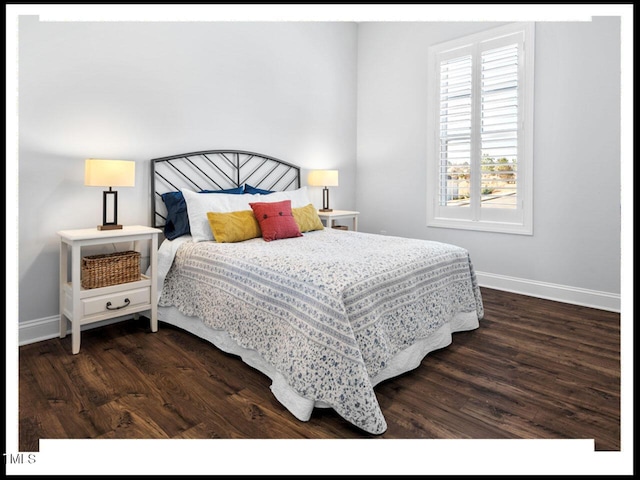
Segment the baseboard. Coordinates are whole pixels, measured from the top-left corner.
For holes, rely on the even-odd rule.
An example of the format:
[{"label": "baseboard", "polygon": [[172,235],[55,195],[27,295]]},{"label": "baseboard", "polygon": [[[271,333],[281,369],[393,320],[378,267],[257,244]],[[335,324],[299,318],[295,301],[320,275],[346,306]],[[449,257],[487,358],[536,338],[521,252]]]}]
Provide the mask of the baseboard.
[{"label": "baseboard", "polygon": [[[619,313],[621,308],[621,298],[619,294],[603,292],[517,278],[475,271],[480,286],[529,296],[595,308]],[[45,318],[27,321],[19,323],[19,346],[25,345],[55,338],[59,336],[59,316],[54,316]],[[122,321],[131,319],[131,316],[125,316],[81,326],[82,331],[103,326]],[[70,328],[67,333],[70,334]]]},{"label": "baseboard", "polygon": [[534,297],[594,308],[619,313],[621,309],[621,295],[611,293],[536,281],[476,271],[476,276],[480,286],[488,288],[516,293]]},{"label": "baseboard", "polygon": [[[34,343],[59,337],[59,315],[46,318],[20,322],[18,336],[18,345],[20,346]],[[81,326],[81,331],[104,326],[123,321],[133,319],[132,315],[118,317],[101,321]],[[71,335],[70,326],[67,331],[67,335]]]}]

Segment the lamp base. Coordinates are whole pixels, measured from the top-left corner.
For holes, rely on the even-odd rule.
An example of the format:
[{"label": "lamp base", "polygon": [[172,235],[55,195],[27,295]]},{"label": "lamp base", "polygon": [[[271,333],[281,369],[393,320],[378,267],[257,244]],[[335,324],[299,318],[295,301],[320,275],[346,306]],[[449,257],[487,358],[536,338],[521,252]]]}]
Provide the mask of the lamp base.
[{"label": "lamp base", "polygon": [[323,208],[319,210],[322,212],[331,212],[334,210],[330,208],[329,207],[329,191],[327,187],[323,187]]},{"label": "lamp base", "polygon": [[108,224],[104,225],[98,225],[97,228],[99,230],[110,230],[123,229],[123,225],[117,224]]}]

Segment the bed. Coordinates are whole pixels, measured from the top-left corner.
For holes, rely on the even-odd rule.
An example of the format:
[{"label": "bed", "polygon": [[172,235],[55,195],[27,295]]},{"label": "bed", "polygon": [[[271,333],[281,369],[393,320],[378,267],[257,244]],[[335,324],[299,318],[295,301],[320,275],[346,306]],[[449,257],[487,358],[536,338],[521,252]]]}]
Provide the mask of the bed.
[{"label": "bed", "polygon": [[152,211],[153,225],[164,230],[166,237],[159,249],[158,319],[195,334],[269,376],[272,394],[300,421],[309,421],[315,408],[332,408],[350,423],[371,434],[381,434],[388,428],[373,388],[380,382],[419,367],[428,352],[449,346],[454,332],[476,329],[483,316],[482,299],[468,251],[460,247],[438,242],[324,228],[301,182],[300,168],[283,160],[252,152],[233,150],[210,150],[159,158],[151,160]]}]

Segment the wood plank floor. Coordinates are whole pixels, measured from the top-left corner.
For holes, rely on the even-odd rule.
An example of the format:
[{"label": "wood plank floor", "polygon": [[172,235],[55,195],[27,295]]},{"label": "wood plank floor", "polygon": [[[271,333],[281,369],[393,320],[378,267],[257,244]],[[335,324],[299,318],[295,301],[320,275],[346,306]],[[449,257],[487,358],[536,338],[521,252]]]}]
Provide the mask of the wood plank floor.
[{"label": "wood plank floor", "polygon": [[328,409],[317,409],[308,423],[297,420],[274,398],[269,389],[270,380],[235,357],[222,352],[194,336],[162,323],[158,332],[151,335],[147,320],[124,322],[83,332],[80,354],[71,355],[71,336],[19,347],[19,451],[39,451],[39,439],[134,439],[293,438],[472,439],[595,439],[595,450],[620,451],[620,314],[482,288],[485,316],[479,329],[455,334],[451,346],[429,354],[417,369],[376,386],[379,402],[389,429],[380,436],[367,435]]}]

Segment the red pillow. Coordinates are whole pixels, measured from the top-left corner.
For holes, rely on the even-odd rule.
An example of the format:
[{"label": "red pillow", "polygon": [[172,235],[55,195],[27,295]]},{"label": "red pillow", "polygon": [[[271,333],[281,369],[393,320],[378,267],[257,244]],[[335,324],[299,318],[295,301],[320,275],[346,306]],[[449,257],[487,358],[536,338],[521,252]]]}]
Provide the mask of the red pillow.
[{"label": "red pillow", "polygon": [[303,236],[293,216],[291,206],[291,200],[285,200],[278,202],[261,202],[249,203],[259,224],[262,232],[262,238],[267,241]]}]

